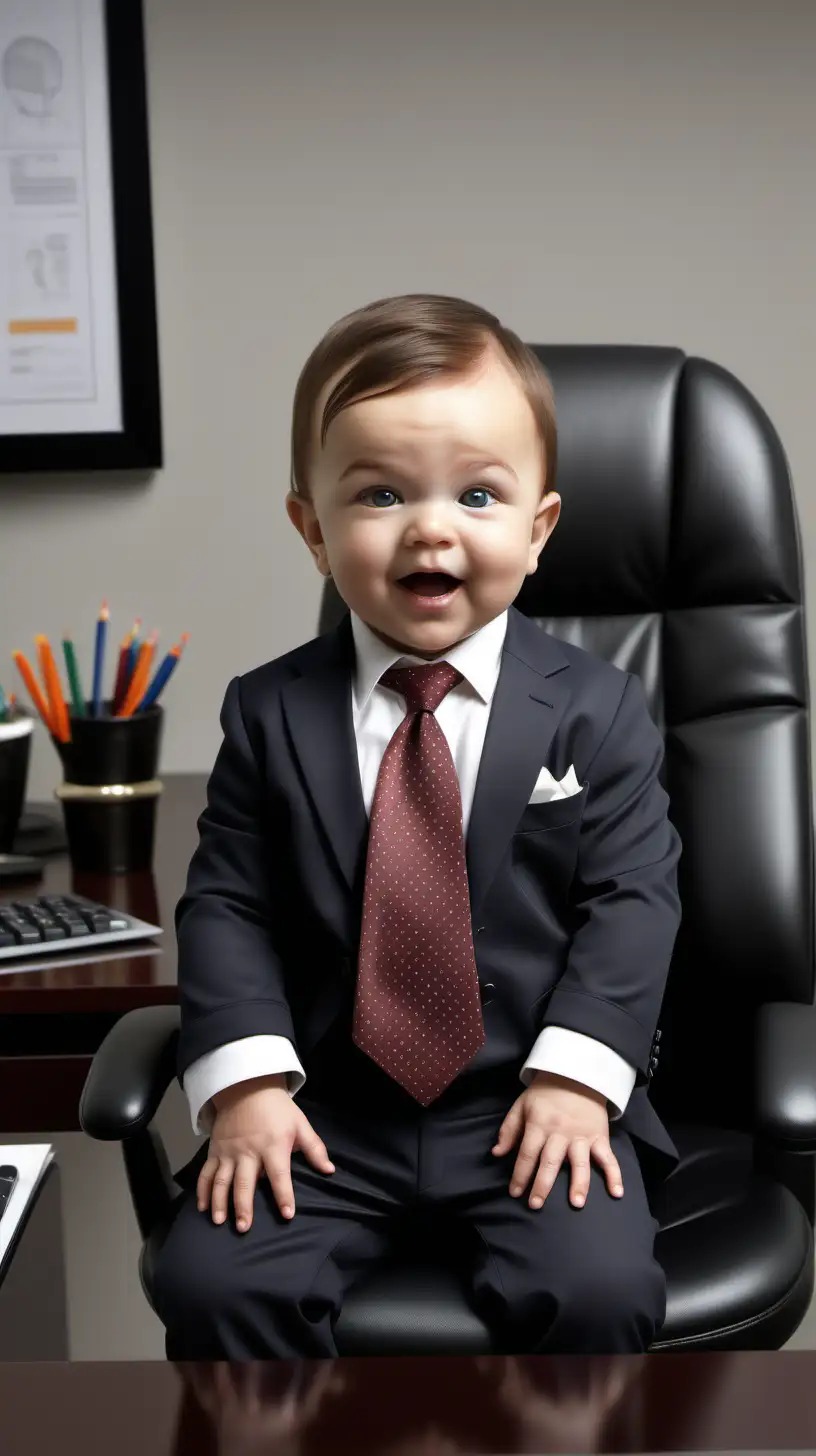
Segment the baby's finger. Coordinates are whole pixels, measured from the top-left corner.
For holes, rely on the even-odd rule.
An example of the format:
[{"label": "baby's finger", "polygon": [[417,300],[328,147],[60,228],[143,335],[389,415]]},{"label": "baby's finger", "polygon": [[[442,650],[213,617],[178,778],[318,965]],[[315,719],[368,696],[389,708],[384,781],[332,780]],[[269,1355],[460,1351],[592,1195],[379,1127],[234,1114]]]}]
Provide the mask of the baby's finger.
[{"label": "baby's finger", "polygon": [[523,1123],[523,1116],[521,1103],[517,1101],[507,1114],[500,1128],[497,1141],[492,1150],[496,1156],[507,1153],[516,1143]]},{"label": "baby's finger", "polygon": [[609,1192],[616,1197],[621,1197],[623,1193],[623,1180],[619,1164],[612,1150],[607,1138],[599,1138],[592,1146],[592,1157],[602,1167]]},{"label": "baby's finger", "polygon": [[197,1209],[202,1212],[209,1207],[211,1198],[213,1180],[219,1165],[219,1157],[210,1155],[200,1171],[196,1187]]},{"label": "baby's finger", "polygon": [[582,1207],[586,1200],[590,1186],[590,1168],[589,1141],[585,1138],[577,1138],[569,1145],[568,1155],[572,1170],[570,1182],[570,1200],[574,1207]]},{"label": "baby's finger", "polygon": [[309,1162],[319,1171],[332,1174],[335,1170],[335,1166],[330,1158],[325,1144],[305,1118],[303,1124],[297,1133],[295,1145],[302,1151]]},{"label": "baby's finger", "polygon": [[267,1153],[264,1160],[273,1197],[283,1217],[289,1219],[294,1216],[295,1208],[294,1193],[291,1176],[291,1146],[280,1143]]},{"label": "baby's finger", "polygon": [[252,1223],[258,1168],[258,1160],[249,1154],[238,1158],[234,1180],[233,1195],[237,1230],[242,1233],[248,1231]]},{"label": "baby's finger", "polygon": [[510,1196],[519,1196],[529,1182],[538,1163],[546,1135],[539,1129],[528,1123],[525,1127],[521,1145],[510,1181]]},{"label": "baby's finger", "polygon": [[552,1133],[547,1137],[540,1151],[540,1163],[529,1201],[530,1206],[534,1208],[541,1207],[549,1194],[561,1169],[568,1146],[568,1140],[561,1134]]},{"label": "baby's finger", "polygon": [[235,1164],[232,1159],[222,1157],[219,1162],[219,1166],[213,1181],[212,1198],[212,1212],[213,1222],[217,1224],[223,1223],[227,1216],[229,1192],[232,1182]]}]

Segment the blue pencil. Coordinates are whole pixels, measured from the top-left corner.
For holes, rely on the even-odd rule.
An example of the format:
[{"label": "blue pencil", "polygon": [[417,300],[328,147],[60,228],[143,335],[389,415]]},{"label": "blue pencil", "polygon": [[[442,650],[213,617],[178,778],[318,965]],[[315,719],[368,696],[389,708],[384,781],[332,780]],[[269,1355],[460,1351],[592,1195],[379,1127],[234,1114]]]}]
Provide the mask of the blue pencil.
[{"label": "blue pencil", "polygon": [[126,682],[129,684],[132,679],[142,643],[142,640],[137,631],[134,631],[132,640],[129,649],[126,677]]},{"label": "blue pencil", "polygon": [[137,711],[141,711],[153,705],[158,697],[175,668],[190,634],[185,633],[177,644],[169,651],[156,671],[153,679],[140,703]]},{"label": "blue pencil", "polygon": [[94,664],[92,697],[93,717],[102,716],[103,680],[105,648],[109,616],[109,609],[106,601],[104,601],[97,621]]}]

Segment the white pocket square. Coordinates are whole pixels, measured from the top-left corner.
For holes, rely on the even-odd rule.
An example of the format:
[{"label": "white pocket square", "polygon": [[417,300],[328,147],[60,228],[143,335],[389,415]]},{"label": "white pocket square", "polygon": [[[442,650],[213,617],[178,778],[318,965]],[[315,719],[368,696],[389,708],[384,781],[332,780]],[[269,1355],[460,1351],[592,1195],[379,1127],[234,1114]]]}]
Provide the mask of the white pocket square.
[{"label": "white pocket square", "polygon": [[580,792],[582,787],[578,783],[573,764],[569,766],[568,771],[560,782],[556,780],[546,767],[541,769],[529,800],[530,806],[568,797]]}]

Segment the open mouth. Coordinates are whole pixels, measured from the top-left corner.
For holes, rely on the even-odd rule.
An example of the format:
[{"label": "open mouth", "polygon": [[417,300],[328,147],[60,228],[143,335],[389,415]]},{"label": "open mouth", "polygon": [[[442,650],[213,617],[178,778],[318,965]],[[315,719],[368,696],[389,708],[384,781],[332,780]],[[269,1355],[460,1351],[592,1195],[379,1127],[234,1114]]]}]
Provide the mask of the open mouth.
[{"label": "open mouth", "polygon": [[416,596],[429,597],[443,597],[452,594],[461,584],[460,579],[446,573],[438,573],[414,572],[400,579],[398,584]]}]

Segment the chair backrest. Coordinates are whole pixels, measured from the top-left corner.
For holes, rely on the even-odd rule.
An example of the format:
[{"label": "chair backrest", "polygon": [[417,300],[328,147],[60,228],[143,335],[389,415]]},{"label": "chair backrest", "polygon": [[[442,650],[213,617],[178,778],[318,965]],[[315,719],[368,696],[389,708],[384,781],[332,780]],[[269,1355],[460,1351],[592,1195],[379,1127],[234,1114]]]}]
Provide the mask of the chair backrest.
[{"label": "chair backrest", "polygon": [[[527,578],[514,605],[547,631],[639,675],[667,750],[661,775],[684,847],[678,872],[683,914],[661,1018],[661,1062],[651,1090],[659,1111],[685,1118],[750,1129],[753,1114],[754,1026],[757,1006],[770,1000],[812,1001],[814,986],[814,867],[808,682],[801,541],[789,470],[782,443],[762,407],[732,373],[672,347],[533,346],[553,382],[558,418],[558,490],[562,514],[533,577]],[[346,609],[330,581],[321,608],[320,631],[329,629]]]}]

